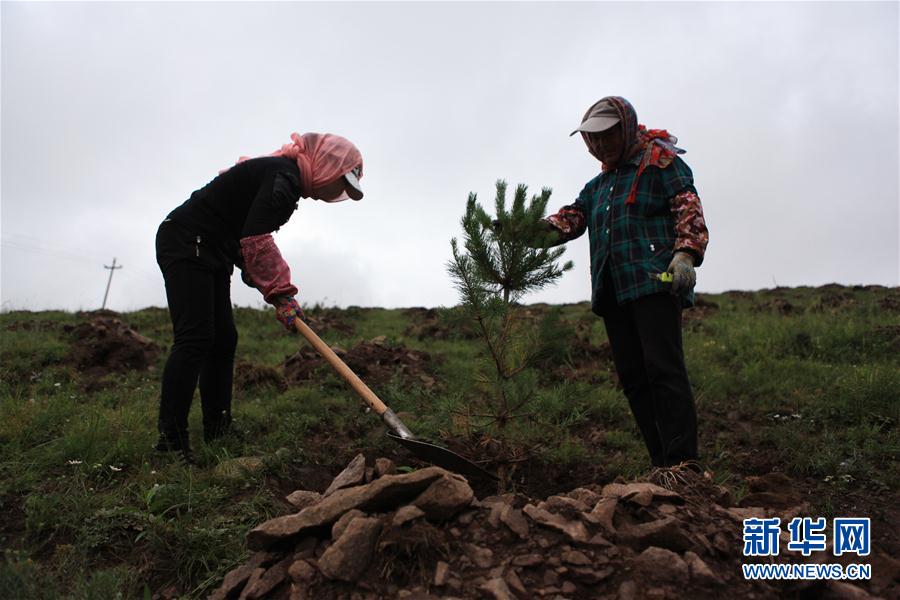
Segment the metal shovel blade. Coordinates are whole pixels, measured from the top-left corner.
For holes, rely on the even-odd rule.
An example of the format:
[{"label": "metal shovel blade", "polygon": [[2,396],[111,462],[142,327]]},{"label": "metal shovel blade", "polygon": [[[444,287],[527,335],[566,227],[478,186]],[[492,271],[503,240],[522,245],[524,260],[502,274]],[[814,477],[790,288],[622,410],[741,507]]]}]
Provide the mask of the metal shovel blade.
[{"label": "metal shovel blade", "polygon": [[462,456],[450,450],[423,440],[402,437],[392,431],[387,431],[388,437],[405,447],[419,459],[450,471],[458,473],[468,477],[480,477],[497,481],[498,477],[488,472]]}]

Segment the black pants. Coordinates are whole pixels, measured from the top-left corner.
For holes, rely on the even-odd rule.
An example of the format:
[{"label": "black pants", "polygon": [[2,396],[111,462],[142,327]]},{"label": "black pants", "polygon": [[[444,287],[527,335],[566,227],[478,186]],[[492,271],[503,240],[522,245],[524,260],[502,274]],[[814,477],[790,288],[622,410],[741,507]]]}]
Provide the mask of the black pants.
[{"label": "black pants", "polygon": [[696,409],[684,361],[681,327],[682,299],[667,293],[645,296],[619,306],[615,300],[612,280],[607,271],[604,281],[603,316],[618,375],[650,455],[653,466],[663,467],[698,458],[697,423]]},{"label": "black pants", "polygon": [[215,267],[194,257],[182,258],[170,262],[167,257],[172,256],[172,240],[161,231],[157,238],[158,256],[164,277],[169,311],[173,326],[174,341],[163,372],[158,426],[159,432],[171,440],[183,443],[188,440],[188,416],[194,393],[199,382],[204,432],[213,435],[227,426],[231,421],[233,366],[238,336],[233,317],[230,289],[231,270]]}]

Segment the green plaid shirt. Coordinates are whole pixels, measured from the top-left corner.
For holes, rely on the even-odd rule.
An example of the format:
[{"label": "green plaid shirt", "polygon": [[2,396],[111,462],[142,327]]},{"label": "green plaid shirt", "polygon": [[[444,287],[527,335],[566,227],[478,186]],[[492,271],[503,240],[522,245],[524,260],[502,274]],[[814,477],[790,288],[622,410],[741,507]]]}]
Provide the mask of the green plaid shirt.
[{"label": "green plaid shirt", "polygon": [[[640,155],[611,171],[602,173],[587,183],[574,204],[565,207],[547,220],[561,231],[563,242],[579,237],[586,228],[589,234],[592,289],[592,308],[595,313],[602,315],[603,269],[610,268],[617,302],[621,304],[651,294],[670,291],[670,286],[655,279],[650,275],[666,272],[675,250],[686,250],[695,256],[695,267],[702,263],[706,242],[682,244],[676,233],[676,218],[673,208],[673,198],[693,198],[700,215],[703,237],[706,233],[691,170],[681,158],[677,157],[665,169],[649,165],[638,180],[635,203],[629,205],[625,203],[637,172]],[[683,305],[692,307],[695,297],[692,290]]]}]

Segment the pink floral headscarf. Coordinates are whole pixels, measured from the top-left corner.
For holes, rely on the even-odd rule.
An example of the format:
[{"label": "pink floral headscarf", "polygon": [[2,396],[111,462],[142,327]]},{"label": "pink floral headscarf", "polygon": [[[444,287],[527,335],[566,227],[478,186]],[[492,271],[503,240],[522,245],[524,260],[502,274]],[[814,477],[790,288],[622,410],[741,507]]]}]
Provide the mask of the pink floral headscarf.
[{"label": "pink floral headscarf", "polygon": [[[295,132],[291,134],[291,141],[267,156],[285,156],[295,159],[301,174],[301,196],[309,197],[313,189],[329,184],[356,167],[360,168],[359,177],[362,177],[362,159],[361,154],[354,144],[345,138],[334,134],[308,133],[301,135]],[[241,156],[236,163],[246,161],[251,157]]]}]

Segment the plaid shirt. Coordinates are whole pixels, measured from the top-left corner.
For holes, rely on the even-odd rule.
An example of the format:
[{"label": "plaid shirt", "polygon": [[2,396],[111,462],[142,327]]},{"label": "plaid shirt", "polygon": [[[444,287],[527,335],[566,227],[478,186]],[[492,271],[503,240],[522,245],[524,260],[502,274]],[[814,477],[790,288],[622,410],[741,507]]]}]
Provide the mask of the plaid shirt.
[{"label": "plaid shirt", "polygon": [[[666,272],[675,250],[687,251],[694,256],[696,267],[702,263],[708,239],[708,235],[699,198],[694,187],[692,172],[684,161],[677,157],[665,168],[648,166],[638,181],[635,203],[626,205],[626,200],[636,176],[640,159],[639,155],[632,160],[611,171],[604,172],[587,183],[574,204],[563,207],[546,220],[560,233],[560,244],[577,238],[587,229],[590,239],[590,248],[593,312],[602,314],[603,269],[610,268],[617,301],[621,304],[649,294],[670,291],[670,285],[658,281],[650,275]],[[694,295],[692,290],[686,299],[685,306],[693,306]]]}]

